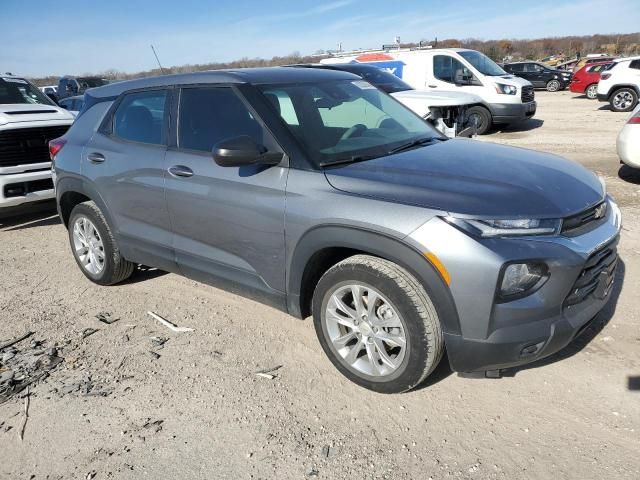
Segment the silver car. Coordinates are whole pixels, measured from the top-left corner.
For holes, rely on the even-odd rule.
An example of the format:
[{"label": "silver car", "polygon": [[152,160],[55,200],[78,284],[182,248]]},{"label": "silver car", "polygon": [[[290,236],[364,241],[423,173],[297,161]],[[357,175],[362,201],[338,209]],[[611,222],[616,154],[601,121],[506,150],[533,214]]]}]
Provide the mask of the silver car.
[{"label": "silver car", "polygon": [[563,349],[609,301],[617,263],[616,247],[621,225],[620,212],[596,176],[579,165],[551,155],[463,139],[447,139],[396,100],[352,74],[330,70],[271,68],[172,75],[124,82],[86,91],[84,108],[67,134],[51,143],[59,214],[68,228],[71,251],[85,277],[104,286],[123,281],[141,264],[191,277],[271,305],[300,319],[312,315],[320,344],[336,368],[355,383],[381,393],[403,392],[417,386],[434,370],[445,354],[452,370],[466,374],[497,375],[502,369],[531,362]]}]

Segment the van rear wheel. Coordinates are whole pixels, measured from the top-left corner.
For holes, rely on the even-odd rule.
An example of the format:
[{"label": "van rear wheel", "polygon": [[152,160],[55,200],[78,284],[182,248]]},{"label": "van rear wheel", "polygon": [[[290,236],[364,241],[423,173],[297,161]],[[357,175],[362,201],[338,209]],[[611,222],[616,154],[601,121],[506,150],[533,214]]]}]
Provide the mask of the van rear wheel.
[{"label": "van rear wheel", "polygon": [[492,117],[490,112],[485,108],[481,106],[475,105],[477,106],[470,107],[467,111],[466,127],[475,127],[477,135],[482,135],[488,132],[492,125]]},{"label": "van rear wheel", "polygon": [[437,366],[443,354],[444,342],[438,315],[429,296],[417,279],[404,269],[389,261],[366,255],[356,255],[339,263],[327,271],[319,281],[313,296],[313,315],[315,329],[322,348],[336,368],[351,381],[368,389],[382,393],[397,393],[407,391],[419,385]]}]

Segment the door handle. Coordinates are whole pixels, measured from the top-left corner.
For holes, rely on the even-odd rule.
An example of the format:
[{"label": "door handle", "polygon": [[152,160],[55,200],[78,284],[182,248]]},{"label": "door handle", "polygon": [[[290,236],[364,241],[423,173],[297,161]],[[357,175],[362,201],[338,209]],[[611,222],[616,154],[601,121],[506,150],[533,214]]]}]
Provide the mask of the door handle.
[{"label": "door handle", "polygon": [[428,85],[429,88],[437,88],[437,85]]},{"label": "door handle", "polygon": [[174,165],[168,169],[168,171],[172,176],[179,177],[189,177],[193,176],[193,171],[189,168],[183,165]]},{"label": "door handle", "polygon": [[104,155],[98,152],[92,152],[87,155],[87,158],[90,162],[95,163],[103,163],[106,159]]}]

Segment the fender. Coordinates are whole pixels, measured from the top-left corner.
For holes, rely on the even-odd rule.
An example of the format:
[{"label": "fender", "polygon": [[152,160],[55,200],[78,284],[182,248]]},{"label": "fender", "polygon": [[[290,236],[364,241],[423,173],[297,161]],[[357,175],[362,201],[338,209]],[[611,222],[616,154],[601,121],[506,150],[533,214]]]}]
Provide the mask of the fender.
[{"label": "fender", "polygon": [[612,86],[607,94],[607,98],[610,99],[614,93],[618,90],[622,88],[630,88],[634,90],[639,97],[640,95],[640,88],[638,85],[630,84],[616,84]]},{"label": "fender", "polygon": [[82,194],[92,200],[98,207],[101,211],[111,231],[117,236],[118,231],[112,217],[104,201],[98,191],[94,188],[90,182],[86,182],[83,178],[74,176],[73,177],[66,175],[56,183],[56,202],[59,215],[65,225],[68,220],[63,217],[61,206],[61,200],[64,194],[70,192],[74,192]]},{"label": "fender", "polygon": [[448,287],[435,269],[419,251],[397,239],[379,232],[355,227],[336,225],[324,225],[312,228],[303,235],[296,246],[291,258],[288,269],[287,296],[288,309],[290,314],[298,317],[302,317],[302,284],[305,271],[310,259],[317,253],[325,249],[339,247],[351,249],[377,256],[393,262],[404,268],[417,278],[423,286],[432,300],[440,319],[443,331],[460,336],[460,324],[454,301]]}]

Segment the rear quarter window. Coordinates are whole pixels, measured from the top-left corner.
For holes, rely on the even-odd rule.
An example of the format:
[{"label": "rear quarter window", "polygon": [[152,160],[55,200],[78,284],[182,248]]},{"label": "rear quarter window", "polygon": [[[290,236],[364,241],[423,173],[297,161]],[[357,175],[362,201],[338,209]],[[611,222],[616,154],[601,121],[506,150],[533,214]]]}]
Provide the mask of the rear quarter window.
[{"label": "rear quarter window", "polygon": [[155,90],[126,94],[119,104],[113,116],[112,131],[115,136],[124,140],[156,145],[166,145],[165,132],[165,116],[167,100],[167,90]]}]

